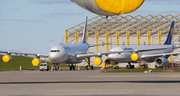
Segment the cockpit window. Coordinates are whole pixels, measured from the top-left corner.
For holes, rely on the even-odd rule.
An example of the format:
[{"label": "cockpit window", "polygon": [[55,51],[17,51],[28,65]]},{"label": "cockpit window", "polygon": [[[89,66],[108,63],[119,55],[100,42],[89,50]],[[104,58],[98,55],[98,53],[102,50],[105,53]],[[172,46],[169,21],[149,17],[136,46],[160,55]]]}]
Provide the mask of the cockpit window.
[{"label": "cockpit window", "polygon": [[58,50],[50,50],[50,52],[61,52]]}]

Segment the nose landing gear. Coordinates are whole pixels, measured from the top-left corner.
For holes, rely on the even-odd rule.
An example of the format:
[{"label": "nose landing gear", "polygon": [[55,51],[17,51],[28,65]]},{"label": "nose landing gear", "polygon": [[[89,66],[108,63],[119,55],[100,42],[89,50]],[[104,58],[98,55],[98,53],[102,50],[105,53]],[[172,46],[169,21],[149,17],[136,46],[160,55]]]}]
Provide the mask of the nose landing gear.
[{"label": "nose landing gear", "polygon": [[53,70],[58,71],[59,69],[59,68],[58,64],[54,64],[53,62]]}]

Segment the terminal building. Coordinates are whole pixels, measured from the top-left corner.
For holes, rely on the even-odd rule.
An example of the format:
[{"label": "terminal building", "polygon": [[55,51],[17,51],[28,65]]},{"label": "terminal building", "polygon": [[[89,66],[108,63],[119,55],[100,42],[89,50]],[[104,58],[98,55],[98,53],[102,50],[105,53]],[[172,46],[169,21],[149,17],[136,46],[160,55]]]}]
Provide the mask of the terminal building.
[{"label": "terminal building", "polygon": [[[124,16],[120,15],[116,16],[109,16],[108,18],[100,16],[95,17],[88,20],[87,31],[88,32],[87,37],[87,42],[91,45],[97,44],[108,43],[112,42],[111,44],[107,44],[103,46],[91,47],[90,46],[89,51],[94,52],[107,52],[112,48],[118,46],[129,46],[136,45],[134,46],[145,45],[152,45],[150,44],[156,45],[160,45],[164,43],[165,41],[171,25],[172,21],[176,21],[175,22],[173,37],[172,44],[178,46],[180,46],[180,14],[175,16],[171,15],[172,14],[164,15],[159,15],[161,14],[154,16],[150,15],[144,16],[139,15],[135,16],[128,15]],[[81,23],[71,28],[70,28],[65,31],[65,43],[77,43],[81,42],[82,38],[83,30],[84,26],[84,22]],[[169,56],[169,61],[173,63],[180,63],[180,56]],[[128,64],[126,63],[119,63],[119,67],[124,67]],[[153,63],[149,64],[149,67],[154,68],[155,64],[156,63]],[[80,65],[85,66],[87,62],[83,61]],[[89,59],[91,60],[91,64],[93,64],[94,56]],[[102,57],[103,61],[108,57],[104,56]],[[180,52],[177,48],[174,52]],[[134,65],[137,67],[138,63]]]}]

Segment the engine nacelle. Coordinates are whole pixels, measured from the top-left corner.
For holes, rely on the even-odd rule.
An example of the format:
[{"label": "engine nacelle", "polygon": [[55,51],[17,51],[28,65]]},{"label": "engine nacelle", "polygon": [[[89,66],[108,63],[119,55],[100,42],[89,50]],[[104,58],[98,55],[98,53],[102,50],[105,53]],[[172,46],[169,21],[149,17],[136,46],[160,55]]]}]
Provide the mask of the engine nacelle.
[{"label": "engine nacelle", "polygon": [[111,64],[111,60],[110,59],[106,59],[105,62],[107,64]]},{"label": "engine nacelle", "polygon": [[169,60],[165,59],[167,58],[162,57],[158,57],[155,61],[155,63],[159,65],[160,66],[161,66],[165,65],[169,63]]},{"label": "engine nacelle", "polygon": [[32,65],[34,66],[38,66],[41,62],[41,60],[37,58],[34,58],[32,61]]},{"label": "engine nacelle", "polygon": [[102,64],[103,61],[102,58],[98,57],[97,56],[94,60],[94,64],[98,66]]},{"label": "engine nacelle", "polygon": [[132,53],[131,56],[131,60],[133,61],[137,61],[139,59],[139,55],[136,53]]},{"label": "engine nacelle", "polygon": [[105,61],[105,65],[106,64],[111,67],[115,65],[117,65],[109,59],[106,59]]},{"label": "engine nacelle", "polygon": [[12,59],[11,55],[4,55],[2,58],[3,62],[7,63],[8,62]]}]

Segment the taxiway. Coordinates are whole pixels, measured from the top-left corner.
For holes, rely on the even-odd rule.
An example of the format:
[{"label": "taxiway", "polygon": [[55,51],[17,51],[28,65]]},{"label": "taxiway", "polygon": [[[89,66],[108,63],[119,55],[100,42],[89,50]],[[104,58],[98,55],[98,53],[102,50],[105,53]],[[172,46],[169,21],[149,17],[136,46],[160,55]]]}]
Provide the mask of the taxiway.
[{"label": "taxiway", "polygon": [[0,72],[0,96],[55,96],[90,96],[94,95],[99,96],[134,96],[179,96],[180,92],[180,74],[179,72],[175,72],[171,73],[170,72],[160,73],[147,73],[149,74],[141,73],[101,73],[101,70],[97,70],[89,71],[82,70],[80,71],[66,71],[50,72],[30,71],[21,71],[23,72],[15,71],[6,71]]}]

